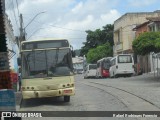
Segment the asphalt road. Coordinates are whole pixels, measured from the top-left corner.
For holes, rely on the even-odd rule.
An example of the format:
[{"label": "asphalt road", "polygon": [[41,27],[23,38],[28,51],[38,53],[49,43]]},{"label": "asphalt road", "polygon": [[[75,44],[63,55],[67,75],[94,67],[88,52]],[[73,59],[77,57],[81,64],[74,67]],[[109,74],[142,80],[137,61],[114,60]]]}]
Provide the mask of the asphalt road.
[{"label": "asphalt road", "polygon": [[[22,101],[21,107],[20,110],[23,111],[160,111],[160,95],[159,97],[160,89],[160,83],[159,78],[155,78],[150,74],[146,75],[127,78],[120,78],[112,79],[108,78],[102,79],[83,79],[83,75],[79,74],[81,75],[76,75],[75,78],[76,95],[71,97],[71,101],[69,103],[65,103],[63,102],[63,98],[50,98],[26,100]],[[117,120],[125,120],[129,118],[120,118],[88,117],[86,118],[82,117],[74,118],[76,117],[68,118],[70,117],[65,118],[61,117],[54,117],[55,120],[65,119],[68,120],[74,119],[83,120],[108,120],[112,119]],[[153,119],[155,120],[159,120],[159,118],[130,118],[128,119],[135,120],[149,120]],[[54,118],[41,118],[47,120],[53,119]],[[29,118],[25,118],[25,120],[31,120]],[[36,118],[33,119],[36,120]]]}]

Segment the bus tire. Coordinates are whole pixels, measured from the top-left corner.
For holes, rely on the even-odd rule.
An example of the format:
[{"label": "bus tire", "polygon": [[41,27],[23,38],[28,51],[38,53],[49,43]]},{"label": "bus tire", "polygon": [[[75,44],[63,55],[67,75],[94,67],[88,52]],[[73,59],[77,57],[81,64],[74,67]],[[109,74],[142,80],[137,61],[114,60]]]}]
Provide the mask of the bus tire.
[{"label": "bus tire", "polygon": [[70,102],[70,96],[64,96],[64,102]]}]

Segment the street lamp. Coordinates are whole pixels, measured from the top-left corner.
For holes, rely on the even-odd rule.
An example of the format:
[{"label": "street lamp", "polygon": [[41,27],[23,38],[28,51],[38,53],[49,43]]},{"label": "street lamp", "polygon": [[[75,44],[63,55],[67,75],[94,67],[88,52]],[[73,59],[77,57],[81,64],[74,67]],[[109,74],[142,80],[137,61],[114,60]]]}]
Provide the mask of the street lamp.
[{"label": "street lamp", "polygon": [[41,12],[35,15],[32,19],[26,26],[26,27],[23,28],[26,29],[37,16],[41,14],[46,12],[47,11],[42,11],[44,12]]},{"label": "street lamp", "polygon": [[41,14],[46,12],[47,11],[42,11],[44,12],[37,13],[30,21],[23,29],[24,32],[23,33],[24,41],[25,39],[26,34],[25,30],[33,21],[37,16]]},{"label": "street lamp", "polygon": [[36,30],[27,38],[27,40],[32,37],[35,33],[42,29],[46,29],[44,28],[40,28]]}]

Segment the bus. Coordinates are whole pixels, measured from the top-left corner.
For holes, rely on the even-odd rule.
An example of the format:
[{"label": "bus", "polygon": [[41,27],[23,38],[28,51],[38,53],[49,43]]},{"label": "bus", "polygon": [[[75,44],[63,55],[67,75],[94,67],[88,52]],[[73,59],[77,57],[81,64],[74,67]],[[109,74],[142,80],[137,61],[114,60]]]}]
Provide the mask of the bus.
[{"label": "bus", "polygon": [[109,77],[109,73],[110,63],[111,65],[110,61],[112,57],[106,57],[104,58],[103,58],[97,61],[97,68],[96,73],[96,77],[106,78]]},{"label": "bus", "polygon": [[128,76],[128,77],[133,75],[135,73],[134,70],[134,62],[133,58],[131,54],[120,54],[111,59],[111,66],[109,71],[110,73],[110,77],[115,77],[124,76],[124,77]]},{"label": "bus", "polygon": [[75,93],[74,75],[73,73],[72,52],[68,40],[64,39],[41,39],[43,40],[39,40],[25,41],[21,42],[21,49],[20,54],[21,52],[21,58],[17,61],[20,61],[18,65],[21,65],[21,78],[22,76],[21,84],[22,98],[25,99],[35,98],[54,97],[63,96],[64,98],[64,102],[69,102],[70,100],[70,96],[74,95]]}]

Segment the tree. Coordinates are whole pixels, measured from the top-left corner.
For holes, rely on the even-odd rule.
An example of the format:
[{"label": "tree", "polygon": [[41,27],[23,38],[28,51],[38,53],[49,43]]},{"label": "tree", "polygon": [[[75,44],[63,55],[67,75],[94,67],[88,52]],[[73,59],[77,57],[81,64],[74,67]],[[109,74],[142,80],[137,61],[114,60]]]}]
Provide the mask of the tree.
[{"label": "tree", "polygon": [[97,46],[105,44],[107,42],[109,42],[112,47],[113,45],[113,27],[114,29],[113,25],[109,24],[108,23],[105,27],[104,25],[102,31],[101,29],[97,29],[94,31],[88,30],[86,31],[87,35],[87,37],[86,42],[83,43],[84,45],[81,50],[81,51],[80,55],[83,56],[83,55],[87,55],[87,54],[89,50],[97,47]]},{"label": "tree", "polygon": [[91,63],[95,63],[100,59],[104,57],[111,57],[113,53],[112,46],[111,47],[110,43],[107,42],[106,44],[98,46],[98,47],[90,49],[88,53],[87,54],[87,62]]},{"label": "tree", "polygon": [[105,43],[106,41],[110,43],[111,46],[115,45],[114,44],[113,35],[114,25],[110,24],[105,25],[107,26],[103,26],[103,30],[102,30],[104,34],[105,32],[105,36],[104,41]]},{"label": "tree", "polygon": [[139,55],[145,55],[151,52],[155,52],[155,53],[160,51],[160,32],[146,32],[142,34],[140,36],[134,40],[132,46],[135,53]]}]

